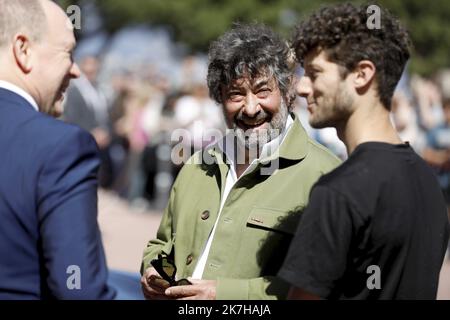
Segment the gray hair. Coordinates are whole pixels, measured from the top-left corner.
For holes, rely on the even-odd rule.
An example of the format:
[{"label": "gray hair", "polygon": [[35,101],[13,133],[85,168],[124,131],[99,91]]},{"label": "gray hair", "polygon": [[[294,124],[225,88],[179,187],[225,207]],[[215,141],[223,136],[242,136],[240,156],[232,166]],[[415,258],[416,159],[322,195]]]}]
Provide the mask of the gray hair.
[{"label": "gray hair", "polygon": [[207,81],[211,98],[218,103],[223,103],[221,91],[222,86],[228,87],[233,81],[244,77],[248,77],[252,80],[260,76],[266,76],[273,77],[285,99],[287,106],[290,107],[295,97],[292,91],[291,85],[293,72],[292,68],[291,53],[288,45],[281,37],[268,27],[262,24],[253,24],[241,25],[237,24],[234,28],[224,34],[210,46],[209,55],[209,61]]},{"label": "gray hair", "polygon": [[39,0],[0,0],[0,47],[3,47],[12,41],[14,35],[19,32],[23,32],[29,36],[32,41],[40,41],[47,27],[47,19],[43,8]]}]

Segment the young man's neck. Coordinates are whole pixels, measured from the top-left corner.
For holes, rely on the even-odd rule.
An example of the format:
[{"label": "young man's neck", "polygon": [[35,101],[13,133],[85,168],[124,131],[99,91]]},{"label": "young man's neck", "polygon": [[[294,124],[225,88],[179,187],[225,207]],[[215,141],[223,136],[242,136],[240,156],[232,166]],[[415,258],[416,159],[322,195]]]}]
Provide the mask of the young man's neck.
[{"label": "young man's neck", "polygon": [[353,152],[358,145],[367,142],[383,142],[393,144],[400,144],[402,142],[391,122],[389,111],[378,101],[371,104],[362,105],[358,106],[346,122],[341,123],[336,126],[339,138],[343,141],[346,146],[349,155]]}]

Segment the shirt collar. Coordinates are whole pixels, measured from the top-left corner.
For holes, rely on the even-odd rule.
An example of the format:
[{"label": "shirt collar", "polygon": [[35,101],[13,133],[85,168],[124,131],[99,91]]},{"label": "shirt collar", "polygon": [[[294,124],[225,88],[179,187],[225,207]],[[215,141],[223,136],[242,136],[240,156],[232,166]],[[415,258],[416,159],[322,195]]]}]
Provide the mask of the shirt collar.
[{"label": "shirt collar", "polygon": [[2,88],[10,91],[13,92],[22,97],[30,104],[31,104],[33,108],[37,111],[39,111],[38,105],[37,104],[33,97],[24,90],[21,88],[9,82],[2,80],[0,80],[0,88]]}]

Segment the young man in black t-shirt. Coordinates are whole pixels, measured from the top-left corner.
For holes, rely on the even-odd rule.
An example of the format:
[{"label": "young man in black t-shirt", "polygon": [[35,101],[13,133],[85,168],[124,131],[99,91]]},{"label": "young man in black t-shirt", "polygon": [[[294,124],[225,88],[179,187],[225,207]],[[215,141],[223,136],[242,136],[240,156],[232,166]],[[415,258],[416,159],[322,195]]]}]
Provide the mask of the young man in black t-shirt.
[{"label": "young man in black t-shirt", "polygon": [[435,299],[441,267],[445,253],[449,231],[445,204],[436,178],[423,160],[405,143],[401,141],[391,123],[389,115],[392,95],[409,57],[409,38],[407,32],[387,11],[380,9],[379,21],[367,14],[367,8],[347,4],[323,8],[298,26],[293,44],[298,59],[306,71],[298,85],[298,94],[307,99],[311,125],[316,128],[335,127],[349,154],[348,160],[332,172],[322,177],[311,191],[309,206],[305,210],[279,276],[292,284],[289,298],[300,299]]}]

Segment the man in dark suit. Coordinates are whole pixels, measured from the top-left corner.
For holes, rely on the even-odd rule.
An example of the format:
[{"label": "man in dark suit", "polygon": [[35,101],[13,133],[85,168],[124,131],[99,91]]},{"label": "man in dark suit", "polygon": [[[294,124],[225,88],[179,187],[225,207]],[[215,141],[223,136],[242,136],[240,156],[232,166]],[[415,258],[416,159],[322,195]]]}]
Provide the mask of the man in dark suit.
[{"label": "man in dark suit", "polygon": [[97,173],[99,162],[97,146],[91,136],[79,128],[51,118],[47,114],[57,114],[60,110],[63,94],[71,79],[79,76],[79,68],[71,59],[75,43],[72,25],[63,11],[54,3],[48,0],[0,0],[0,204],[0,299],[114,299],[115,292],[106,285],[107,271],[102,243],[97,221]]},{"label": "man in dark suit", "polygon": [[110,154],[111,135],[109,131],[110,127],[108,109],[108,102],[105,96],[97,84],[97,77],[100,64],[99,60],[93,56],[87,56],[80,60],[79,65],[81,72],[81,76],[70,83],[64,102],[64,111],[63,118],[66,122],[78,125],[79,126],[92,134],[99,148],[101,161],[99,172],[99,186],[105,188],[111,187],[113,182],[112,169],[112,164]]}]

